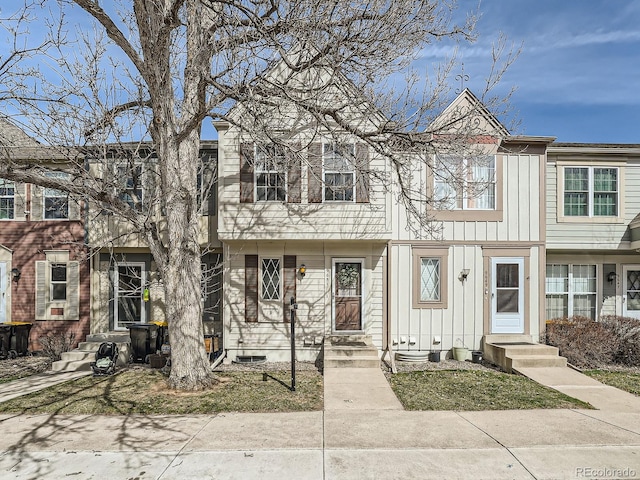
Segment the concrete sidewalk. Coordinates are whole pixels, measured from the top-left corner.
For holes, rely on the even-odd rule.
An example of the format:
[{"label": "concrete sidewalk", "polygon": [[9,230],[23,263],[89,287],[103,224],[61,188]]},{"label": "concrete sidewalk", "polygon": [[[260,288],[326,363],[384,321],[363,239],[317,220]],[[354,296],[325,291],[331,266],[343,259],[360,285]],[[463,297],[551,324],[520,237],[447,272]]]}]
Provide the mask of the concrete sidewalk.
[{"label": "concrete sidewalk", "polygon": [[37,391],[71,380],[85,376],[91,375],[92,371],[61,372],[57,372],[49,370],[43,373],[33,375],[9,382],[0,385],[0,403]]},{"label": "concrete sidewalk", "polygon": [[320,412],[180,416],[0,415],[0,478],[25,479],[93,478],[126,479],[260,479],[264,480],[309,479],[517,479],[640,478],[640,410],[608,408],[601,410],[545,410],[458,412],[409,412],[403,410],[379,369],[328,369],[325,373],[325,410]]},{"label": "concrete sidewalk", "polygon": [[397,410],[329,410],[322,412],[271,414],[236,414],[189,416],[0,416],[0,478],[24,479],[95,478],[124,479],[261,479],[265,480],[302,479],[528,479],[637,478],[640,474],[640,414],[579,410],[555,410],[472,412],[409,412]]}]

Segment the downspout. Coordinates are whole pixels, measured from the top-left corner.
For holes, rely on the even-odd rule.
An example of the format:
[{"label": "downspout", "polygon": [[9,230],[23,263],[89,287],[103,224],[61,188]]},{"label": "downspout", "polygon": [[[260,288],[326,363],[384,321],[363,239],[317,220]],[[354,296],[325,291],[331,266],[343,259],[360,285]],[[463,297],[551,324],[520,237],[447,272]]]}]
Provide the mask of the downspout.
[{"label": "downspout", "polygon": [[387,243],[386,268],[386,290],[384,298],[385,302],[385,315],[386,337],[383,341],[387,344],[383,346],[388,354],[392,373],[397,373],[397,369],[395,363],[394,353],[392,348],[393,342],[392,343],[391,300],[392,268],[392,242],[390,239]]}]

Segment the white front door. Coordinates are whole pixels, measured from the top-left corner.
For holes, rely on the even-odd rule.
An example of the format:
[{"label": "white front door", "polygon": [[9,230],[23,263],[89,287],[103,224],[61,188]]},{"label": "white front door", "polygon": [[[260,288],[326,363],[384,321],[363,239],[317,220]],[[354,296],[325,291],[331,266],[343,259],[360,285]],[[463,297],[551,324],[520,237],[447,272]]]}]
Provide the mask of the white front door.
[{"label": "white front door", "polygon": [[524,259],[520,257],[512,258],[504,258],[492,258],[491,262],[492,274],[491,310],[492,314],[491,323],[491,334],[524,334]]},{"label": "white front door", "polygon": [[0,262],[0,323],[6,322],[7,318],[7,311],[9,291],[8,290],[10,284],[7,271],[8,271],[6,262]]},{"label": "white front door", "polygon": [[114,276],[114,328],[117,330],[124,330],[129,325],[137,323],[146,323],[146,306],[143,297],[144,290],[146,285],[146,278],[145,263],[129,262],[127,263],[120,263],[116,265]]},{"label": "white front door", "polygon": [[640,265],[625,265],[623,268],[623,316],[631,317],[640,319]]}]

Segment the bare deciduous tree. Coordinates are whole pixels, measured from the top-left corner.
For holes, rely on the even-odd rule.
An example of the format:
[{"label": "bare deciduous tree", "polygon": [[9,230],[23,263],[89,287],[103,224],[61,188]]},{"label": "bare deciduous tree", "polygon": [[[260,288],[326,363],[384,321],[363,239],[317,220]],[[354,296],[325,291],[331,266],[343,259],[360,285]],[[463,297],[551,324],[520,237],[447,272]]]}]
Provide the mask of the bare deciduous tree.
[{"label": "bare deciduous tree", "polygon": [[[418,53],[444,38],[472,42],[475,14],[468,15],[460,25],[454,21],[455,2],[440,0],[122,0],[111,2],[96,0],[39,0],[40,11],[28,4],[13,16],[9,33],[15,49],[0,62],[4,104],[22,119],[22,125],[64,156],[72,174],[68,179],[46,177],[36,163],[21,161],[9,151],[0,167],[0,177],[64,190],[126,220],[148,245],[163,279],[172,345],[171,386],[181,389],[204,389],[213,381],[202,345],[201,264],[202,247],[198,241],[200,202],[197,183],[202,166],[199,155],[202,122],[207,118],[230,122],[255,136],[287,145],[292,133],[306,128],[334,134],[338,141],[345,132],[358,137],[390,162],[392,175],[371,171],[367,173],[393,192],[415,220],[415,230],[429,229],[425,205],[433,201],[421,182],[412,178],[417,162],[431,166],[437,149],[451,153],[458,148],[469,148],[469,136],[481,134],[473,120],[478,112],[453,112],[445,125],[434,120],[449,99],[447,81],[453,63],[443,66],[424,89],[415,74],[408,75],[399,91],[392,90],[387,81],[406,71]],[[148,156],[153,162],[153,196],[139,203],[134,185],[129,185],[125,196],[113,162],[130,161],[126,178],[136,178],[135,163]],[[49,17],[48,30],[41,43],[30,47],[21,26],[33,15]],[[503,71],[499,67],[486,81],[490,88]],[[160,201],[166,222],[158,219]],[[506,65],[514,58],[507,54]]]}]

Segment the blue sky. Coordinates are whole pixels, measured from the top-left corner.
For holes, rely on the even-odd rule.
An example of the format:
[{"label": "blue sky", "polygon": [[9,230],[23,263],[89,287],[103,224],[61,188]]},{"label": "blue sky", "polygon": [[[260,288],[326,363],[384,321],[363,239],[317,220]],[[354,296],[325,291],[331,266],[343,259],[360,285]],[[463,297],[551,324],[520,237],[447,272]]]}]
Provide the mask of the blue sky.
[{"label": "blue sky", "polygon": [[[522,52],[505,76],[500,88],[517,87],[511,103],[521,125],[511,133],[531,135],[556,136],[558,142],[623,143],[640,143],[640,0],[482,0],[480,4],[481,17],[477,27],[479,38],[475,44],[459,46],[458,59],[465,64],[465,73],[471,77],[467,85],[472,91],[480,90],[490,62],[490,47],[502,30],[512,43],[523,44]],[[446,45],[424,52],[424,61],[439,61],[449,49]],[[472,9],[478,5],[478,0],[459,0],[460,10]]]}]

